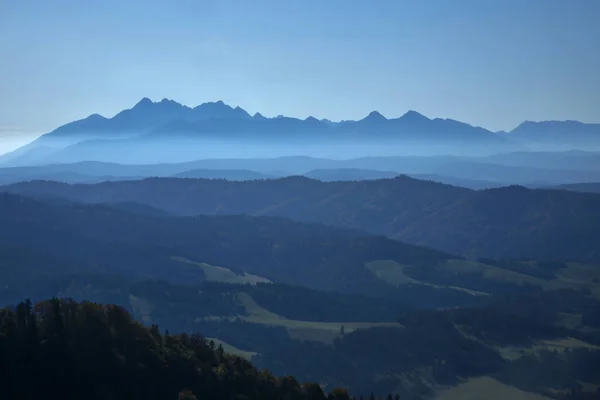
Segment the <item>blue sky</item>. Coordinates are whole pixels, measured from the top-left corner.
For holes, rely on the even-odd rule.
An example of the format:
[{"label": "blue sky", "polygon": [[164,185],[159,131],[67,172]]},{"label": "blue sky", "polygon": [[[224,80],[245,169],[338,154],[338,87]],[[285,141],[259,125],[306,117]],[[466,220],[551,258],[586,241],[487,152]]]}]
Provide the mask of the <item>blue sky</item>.
[{"label": "blue sky", "polygon": [[0,2],[0,151],[30,138],[32,134],[47,132],[62,124],[97,112],[109,117],[145,96],[157,100],[167,97],[188,105],[218,100],[269,116],[279,115],[326,117],[335,120],[361,118],[374,109],[391,118],[413,109],[431,117],[449,117],[495,130],[510,130],[524,120],[571,119],[600,123],[600,1],[596,0],[301,0],[218,0],[212,1],[190,0],[109,0],[87,1],[65,0],[6,0]]}]

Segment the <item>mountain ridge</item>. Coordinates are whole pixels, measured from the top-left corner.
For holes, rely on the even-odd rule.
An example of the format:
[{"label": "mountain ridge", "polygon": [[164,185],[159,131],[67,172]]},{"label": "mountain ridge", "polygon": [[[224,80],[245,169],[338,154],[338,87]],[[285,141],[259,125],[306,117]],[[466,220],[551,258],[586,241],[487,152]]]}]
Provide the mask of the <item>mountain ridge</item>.
[{"label": "mountain ridge", "polygon": [[[160,109],[164,110],[168,107],[184,110],[189,112],[208,111],[206,110],[216,111],[218,115],[207,115],[197,116],[197,118],[210,118],[240,116],[251,119],[276,119],[282,116],[272,117],[266,117],[260,112],[250,115],[245,109],[238,105],[233,107],[220,100],[212,102],[205,102],[193,107],[188,106],[167,98],[157,101],[152,101],[149,97],[144,97],[131,108],[122,110],[112,117],[108,117],[95,113],[81,119],[70,122],[59,127],[50,132],[51,133],[76,122],[89,121],[102,121],[111,120],[130,111],[151,108],[155,111]],[[482,127],[469,124],[465,122],[454,120],[450,118],[429,118],[416,110],[410,109],[400,116],[393,118],[387,118],[378,111],[374,110],[361,119],[347,119],[336,121],[326,118],[321,119],[320,121],[336,124],[364,121],[369,119],[390,121],[405,119],[427,121],[433,121],[435,120],[456,122],[485,130],[492,133],[497,133]],[[513,129],[497,131],[500,134],[510,134],[519,133],[521,130],[535,126],[541,126],[557,128],[566,126],[575,127],[588,127],[596,129],[600,128],[600,123],[588,123],[575,120],[547,120],[539,121],[525,120]],[[283,117],[292,119],[305,120],[320,120],[310,115],[304,118],[283,116]]]},{"label": "mountain ridge", "polygon": [[[326,182],[295,176],[269,180],[240,181],[164,178],[149,178],[139,181],[106,182],[99,184],[58,184],[51,182],[32,182],[3,186],[3,191],[32,196],[57,196],[84,203],[131,202],[143,204],[181,216],[240,214],[289,218],[300,222],[319,223],[345,228],[356,229],[410,243],[468,257],[505,258],[524,258],[550,260],[593,262],[600,261],[600,255],[596,246],[597,232],[600,227],[600,195],[554,190],[530,189],[515,185],[497,189],[473,190],[408,177],[401,175],[392,179]],[[186,196],[172,196],[183,192]]]},{"label": "mountain ridge", "polygon": [[22,181],[45,179],[73,182],[70,177],[86,175],[94,178],[103,177],[126,178],[158,176],[171,176],[194,169],[229,170],[247,170],[273,176],[301,175],[316,170],[329,170],[331,176],[346,172],[346,177],[353,175],[358,178],[360,174],[347,174],[353,170],[362,170],[379,171],[369,176],[381,176],[384,171],[389,178],[393,174],[405,174],[417,177],[430,177],[436,180],[443,176],[443,181],[453,182],[458,186],[478,188],[494,186],[504,186],[515,183],[530,187],[547,187],[565,184],[600,181],[600,153],[571,152],[555,153],[508,153],[487,157],[457,157],[437,156],[433,157],[411,156],[387,157],[365,157],[342,160],[301,156],[287,156],[271,158],[247,158],[201,159],[172,163],[160,163],[159,159],[149,164],[98,162],[100,161],[80,161],[32,166],[17,166],[0,168],[0,185]]},{"label": "mountain ridge", "polygon": [[[127,129],[143,127],[147,124],[138,118],[142,116],[159,125],[164,121],[168,122],[183,121],[194,122],[209,119],[216,119],[243,118],[251,120],[275,120],[281,117],[268,118],[257,112],[252,116],[240,106],[233,107],[221,101],[203,103],[193,107],[187,106],[170,99],[165,98],[160,101],[154,102],[145,96],[131,108],[120,111],[112,117],[107,117],[95,113],[81,119],[60,126],[45,135],[54,135],[70,133],[77,129],[88,129],[92,130],[105,129]],[[346,120],[335,122],[325,119],[325,121],[335,124],[346,124],[372,120],[379,121],[395,121],[409,119],[413,121],[434,121],[413,110],[409,110],[400,117],[388,119],[377,111],[373,111],[361,120]],[[304,119],[292,117],[282,117],[290,120],[307,121],[319,121],[312,116],[308,116]],[[140,123],[140,126],[133,126],[135,122]],[[480,128],[492,134],[491,131]],[[154,128],[161,128],[155,124]]]},{"label": "mountain ridge", "polygon": [[[175,162],[173,154],[210,154],[231,149],[231,145],[251,147],[254,155],[264,157],[264,145],[272,145],[289,152],[294,148],[297,154],[318,155],[325,148],[344,149],[355,156],[364,156],[365,146],[372,146],[403,154],[491,154],[529,149],[537,146],[567,148],[600,147],[600,124],[586,124],[574,121],[525,122],[509,132],[494,132],[485,128],[449,118],[430,118],[414,110],[409,110],[399,117],[389,118],[374,110],[362,119],[334,122],[309,116],[305,118],[282,116],[268,118],[257,112],[252,116],[240,106],[233,107],[221,101],[207,102],[191,107],[166,98],[156,102],[144,97],[132,107],[121,111],[110,118],[97,114],[62,125],[17,150],[0,157],[0,162],[10,165],[25,165],[93,159],[100,161],[115,161],[122,162],[133,154],[139,155],[138,162],[147,162],[157,153],[162,161]],[[41,147],[48,149],[35,153],[28,151]]]}]

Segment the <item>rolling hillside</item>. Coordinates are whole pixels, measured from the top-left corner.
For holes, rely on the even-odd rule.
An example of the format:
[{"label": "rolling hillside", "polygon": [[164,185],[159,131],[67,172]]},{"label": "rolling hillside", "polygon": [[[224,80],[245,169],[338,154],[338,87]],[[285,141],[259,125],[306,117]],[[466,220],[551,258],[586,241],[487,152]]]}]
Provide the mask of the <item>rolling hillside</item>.
[{"label": "rolling hillside", "polygon": [[[138,320],[149,326],[156,325],[177,332],[198,332],[262,367],[268,368],[277,374],[292,374],[301,380],[318,380],[328,387],[344,385],[354,393],[369,391],[376,393],[396,392],[409,399],[431,398],[437,391],[452,394],[464,385],[473,385],[474,381],[493,379],[505,390],[549,395],[554,399],[555,389],[565,393],[574,388],[587,390],[596,383],[600,342],[588,333],[600,328],[600,320],[584,316],[585,323],[574,329],[555,323],[566,310],[588,313],[587,307],[597,307],[599,303],[587,301],[583,294],[575,291],[549,292],[543,296],[533,295],[495,300],[481,307],[436,311],[415,311],[397,308],[393,303],[367,297],[343,295],[275,284],[237,285],[206,283],[199,285],[175,285],[158,281],[138,282],[98,276],[63,276],[53,284],[58,288],[55,295],[101,302],[114,302],[126,308]],[[510,300],[521,302],[526,301],[537,305],[518,314]]]},{"label": "rolling hillside", "polygon": [[[406,398],[423,399],[478,379],[493,379],[507,391],[548,394],[550,389],[590,388],[597,381],[581,368],[592,371],[599,344],[600,270],[592,265],[502,260],[471,260],[353,230],[301,223],[275,217],[225,216],[172,217],[103,205],[85,205],[58,201],[46,202],[12,194],[1,194],[0,199],[0,272],[4,278],[0,301],[13,304],[26,293],[35,300],[57,296],[120,304],[146,325],[157,324],[174,332],[199,332],[262,367],[306,381],[318,380],[329,387],[344,385],[354,392],[399,393]],[[577,367],[571,378],[553,381],[553,372]],[[514,373],[524,368],[539,374],[518,380]],[[564,360],[546,349],[570,349]]]},{"label": "rolling hillside", "polygon": [[231,182],[220,180],[169,179],[147,179],[140,181],[108,182],[91,185],[70,185],[51,182],[31,182],[5,186],[2,190],[26,195],[62,197],[75,201],[90,203],[134,202],[148,205],[179,216],[241,214],[284,217],[305,222],[316,222],[341,227],[358,229],[419,245],[423,245],[470,257],[543,259],[551,261],[600,261],[598,246],[600,227],[600,195],[550,190],[533,190],[515,186],[477,191],[400,176],[393,179],[353,182],[323,182],[301,177],[294,177],[261,181]]}]

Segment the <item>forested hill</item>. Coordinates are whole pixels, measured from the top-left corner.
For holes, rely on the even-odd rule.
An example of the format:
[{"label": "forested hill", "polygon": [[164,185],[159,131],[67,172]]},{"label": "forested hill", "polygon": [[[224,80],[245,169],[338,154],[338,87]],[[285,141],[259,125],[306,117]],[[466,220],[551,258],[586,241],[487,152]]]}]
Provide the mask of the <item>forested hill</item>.
[{"label": "forested hill", "polygon": [[21,183],[3,187],[7,191],[28,195],[62,197],[77,201],[92,203],[111,203],[134,202],[151,206],[179,216],[237,214],[284,217],[306,222],[317,222],[335,226],[360,229],[415,244],[436,248],[450,253],[476,257],[501,258],[526,258],[571,261],[600,261],[597,232],[600,231],[600,195],[552,190],[532,190],[516,186],[477,191],[400,176],[393,179],[353,182],[323,182],[302,177],[238,182],[219,180],[152,178],[139,181],[110,182],[72,185],[43,181]]},{"label": "forested hill", "polygon": [[[325,395],[318,384],[300,384],[292,377],[279,378],[264,370],[260,371],[247,361],[224,352],[222,348],[198,335],[176,335],[162,334],[157,326],[147,328],[134,321],[122,307],[54,299],[33,305],[27,301],[17,306],[0,310],[0,375],[3,383],[0,389],[0,398],[15,399],[64,399],[161,400],[176,399],[178,395],[180,400],[207,399],[261,399],[327,400]],[[343,389],[333,389],[328,399],[349,400],[348,392]]]},{"label": "forested hill", "polygon": [[[58,296],[124,306],[147,325],[158,324],[175,332],[201,332],[278,374],[295,376],[301,380],[348,388],[355,394],[400,392],[403,400],[427,398],[443,385],[460,384],[489,373],[507,385],[533,392],[558,386],[563,391],[598,383],[588,365],[597,365],[598,303],[597,269],[594,265],[507,260],[468,260],[437,251],[347,229],[302,223],[278,217],[226,216],[169,217],[155,214],[130,202],[126,210],[108,205],[78,204],[54,199],[51,203],[7,193],[0,194],[0,304],[14,303],[26,296],[36,300]],[[2,373],[9,381],[7,398],[14,398],[25,377],[37,376],[42,386],[25,387],[22,398],[40,398],[38,391],[55,394],[57,382],[77,381],[64,398],[130,399],[116,390],[123,385],[141,399],[189,387],[201,398],[307,398],[306,390],[289,380],[267,379],[268,394],[255,388],[253,373],[233,363],[233,367],[203,361],[207,345],[182,336],[177,339],[145,330],[119,309],[82,303],[76,306],[68,301],[4,311],[0,327]],[[550,353],[551,363],[533,356],[511,361],[513,355],[554,346],[547,340],[592,349],[567,355],[566,363]],[[93,379],[110,369],[118,375],[97,382]],[[554,385],[556,374],[571,377]],[[432,314],[421,309],[442,309]],[[277,391],[292,387],[293,393]]]},{"label": "forested hill", "polygon": [[5,255],[0,262],[6,272],[6,280],[23,281],[22,272],[54,274],[65,273],[108,273],[131,276],[140,279],[148,278],[191,283],[203,280],[204,273],[201,267],[174,259],[177,257],[227,268],[237,273],[251,273],[276,282],[305,286],[315,289],[376,293],[393,287],[381,281],[364,265],[373,260],[392,260],[403,265],[432,266],[455,257],[432,249],[406,244],[383,237],[365,236],[354,231],[315,224],[306,224],[273,217],[227,216],[205,216],[182,218],[167,218],[129,213],[103,205],[57,205],[9,194],[0,194],[0,253]]}]

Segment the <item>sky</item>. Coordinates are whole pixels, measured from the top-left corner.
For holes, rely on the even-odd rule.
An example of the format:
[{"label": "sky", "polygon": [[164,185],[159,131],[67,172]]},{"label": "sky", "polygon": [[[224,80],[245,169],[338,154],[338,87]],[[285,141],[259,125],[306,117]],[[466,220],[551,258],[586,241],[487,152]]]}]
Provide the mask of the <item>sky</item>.
[{"label": "sky", "polygon": [[310,115],[333,120],[360,119],[375,109],[388,117],[397,117],[412,109],[431,117],[452,118],[493,130],[511,130],[524,120],[575,120],[600,123],[600,0],[252,0],[89,0],[0,0],[0,154],[63,124],[96,113],[110,117],[147,96],[156,101],[166,97],[190,106],[217,100],[268,116],[284,115],[304,118]]}]

